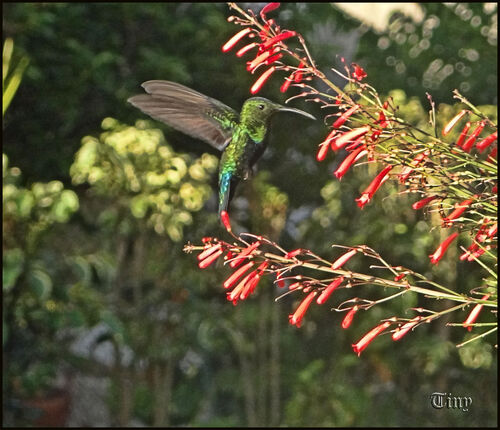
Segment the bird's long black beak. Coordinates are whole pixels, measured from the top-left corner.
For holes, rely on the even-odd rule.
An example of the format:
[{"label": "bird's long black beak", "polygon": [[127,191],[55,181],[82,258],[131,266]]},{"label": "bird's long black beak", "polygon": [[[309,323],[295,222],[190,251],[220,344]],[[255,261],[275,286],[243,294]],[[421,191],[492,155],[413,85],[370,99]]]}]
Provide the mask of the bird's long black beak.
[{"label": "bird's long black beak", "polygon": [[280,111],[284,111],[293,112],[309,118],[315,120],[317,119],[312,115],[304,111],[294,108],[278,105],[279,106],[278,109]]}]

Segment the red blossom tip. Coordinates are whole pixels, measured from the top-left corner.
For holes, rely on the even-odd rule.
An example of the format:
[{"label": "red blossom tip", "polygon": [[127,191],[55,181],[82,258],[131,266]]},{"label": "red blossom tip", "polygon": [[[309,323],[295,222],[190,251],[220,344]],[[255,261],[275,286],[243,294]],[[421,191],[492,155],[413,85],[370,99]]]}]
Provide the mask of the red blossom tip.
[{"label": "red blossom tip", "polygon": [[333,263],[331,267],[334,271],[340,268],[351,258],[357,253],[357,249],[353,249],[345,253],[334,262]]},{"label": "red blossom tip", "polygon": [[223,45],[222,50],[224,52],[226,52],[232,49],[240,40],[251,32],[251,29],[247,27],[247,28],[244,29],[240,31],[233,36]]},{"label": "red blossom tip", "polygon": [[482,131],[485,125],[485,121],[481,121],[469,138],[468,138],[462,146],[462,149],[467,152],[470,152],[477,138]]},{"label": "red blossom tip", "polygon": [[412,207],[415,211],[416,210],[420,209],[428,204],[432,201],[439,197],[440,196],[435,195],[434,196],[430,196],[422,199],[414,203],[413,203]]},{"label": "red blossom tip", "polygon": [[260,50],[264,51],[268,49],[274,45],[280,42],[296,35],[297,33],[294,31],[289,31],[287,30],[269,39],[265,42],[261,44],[260,49]]},{"label": "red blossom tip", "polygon": [[437,264],[441,259],[451,243],[458,235],[458,233],[456,232],[452,234],[439,245],[435,252],[431,255],[429,255],[432,264]]},{"label": "red blossom tip", "polygon": [[260,90],[269,77],[275,70],[275,66],[272,66],[263,73],[257,80],[253,85],[250,90],[251,94],[255,94],[260,91]]},{"label": "red blossom tip", "polygon": [[377,326],[369,332],[357,343],[352,345],[354,351],[359,357],[361,353],[376,337],[390,326],[391,322],[387,321]]},{"label": "red blossom tip", "polygon": [[336,150],[340,149],[360,136],[365,134],[370,131],[370,126],[364,126],[349,131],[339,136],[335,141],[335,147],[332,146],[332,149]]},{"label": "red blossom tip", "polygon": [[[470,313],[466,320],[464,321],[463,326],[466,327],[468,331],[469,331],[473,330],[472,329],[471,323],[472,325],[476,320],[479,314],[483,307],[483,305],[481,304],[477,304]],[[491,295],[487,294],[483,296],[481,300],[487,300],[490,296]]]},{"label": "red blossom tip", "polygon": [[471,122],[467,122],[457,140],[456,145],[460,147],[461,147],[464,141],[471,126]]},{"label": "red blossom tip", "polygon": [[332,127],[335,128],[342,126],[349,117],[361,107],[358,105],[354,105],[345,112],[333,123]]},{"label": "red blossom tip", "polygon": [[494,133],[483,139],[479,142],[476,145],[477,150],[481,153],[496,140],[497,140],[497,131],[494,132]]},{"label": "red blossom tip", "polygon": [[219,256],[224,252],[221,248],[212,253],[198,264],[199,268],[203,269],[209,266],[215,261],[216,261]]},{"label": "red blossom tip", "polygon": [[392,338],[395,342],[399,340],[406,334],[416,326],[423,318],[422,316],[417,316],[403,325],[403,326],[399,328],[393,333]]},{"label": "red blossom tip", "polygon": [[316,302],[320,305],[325,303],[328,299],[335,289],[337,289],[339,285],[343,282],[344,278],[342,275],[331,282],[321,293]]},{"label": "red blossom tip", "polygon": [[260,241],[256,241],[240,252],[240,254],[236,257],[229,263],[230,267],[234,268],[238,266],[250,255],[259,247],[261,243]]},{"label": "red blossom tip", "polygon": [[389,177],[388,175],[393,166],[388,165],[376,176],[370,184],[365,190],[359,198],[355,200],[360,208],[363,208],[365,204],[366,204],[370,201],[374,194],[379,188]]},{"label": "red blossom tip", "polygon": [[350,167],[353,164],[368,153],[364,145],[358,148],[352,152],[345,158],[337,169],[333,174],[340,180]]},{"label": "red blossom tip", "polygon": [[289,323],[298,327],[300,327],[303,318],[307,310],[317,293],[317,291],[311,291],[301,303],[297,309],[294,314],[289,315]]},{"label": "red blossom tip", "polygon": [[280,7],[280,3],[278,2],[271,2],[266,5],[261,9],[260,14],[261,17],[265,22],[266,18],[266,14]]},{"label": "red blossom tip", "polygon": [[341,325],[343,329],[346,329],[351,325],[354,315],[359,309],[358,305],[355,305],[354,307],[349,310],[342,321]]},{"label": "red blossom tip", "polygon": [[231,228],[229,216],[227,211],[223,210],[220,214],[221,220],[224,226],[228,232],[231,232],[232,230]]},{"label": "red blossom tip", "polygon": [[247,271],[252,267],[254,263],[251,261],[241,267],[237,270],[228,278],[226,280],[223,284],[223,288],[227,289],[233,286],[243,274]]}]

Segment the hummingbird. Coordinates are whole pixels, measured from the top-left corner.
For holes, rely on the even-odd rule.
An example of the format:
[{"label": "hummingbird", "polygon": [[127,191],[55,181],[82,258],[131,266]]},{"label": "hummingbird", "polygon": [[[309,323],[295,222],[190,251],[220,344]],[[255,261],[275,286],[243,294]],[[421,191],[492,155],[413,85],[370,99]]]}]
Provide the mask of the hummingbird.
[{"label": "hummingbird", "polygon": [[127,101],[148,115],[184,133],[207,143],[223,153],[220,160],[218,181],[219,189],[219,216],[223,211],[227,211],[237,185],[240,181],[249,179],[254,165],[264,152],[268,144],[267,139],[271,117],[278,112],[293,112],[315,120],[315,117],[301,110],[280,105],[262,97],[253,97],[246,100],[243,105],[240,114],[223,103],[178,83],[161,80],[150,80],[141,84],[147,94],[134,95]]}]

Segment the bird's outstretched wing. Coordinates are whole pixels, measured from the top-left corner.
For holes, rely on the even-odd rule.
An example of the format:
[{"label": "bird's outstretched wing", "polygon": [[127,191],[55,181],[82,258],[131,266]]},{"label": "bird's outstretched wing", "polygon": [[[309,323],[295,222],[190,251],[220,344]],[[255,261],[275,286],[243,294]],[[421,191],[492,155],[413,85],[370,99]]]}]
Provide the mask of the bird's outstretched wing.
[{"label": "bird's outstretched wing", "polygon": [[225,148],[230,141],[233,129],[239,120],[239,115],[233,109],[218,101],[177,83],[159,80],[152,80],[143,82],[142,86],[148,94],[137,95],[130,98],[127,101],[153,118],[163,122],[182,132],[206,142],[221,151]]}]

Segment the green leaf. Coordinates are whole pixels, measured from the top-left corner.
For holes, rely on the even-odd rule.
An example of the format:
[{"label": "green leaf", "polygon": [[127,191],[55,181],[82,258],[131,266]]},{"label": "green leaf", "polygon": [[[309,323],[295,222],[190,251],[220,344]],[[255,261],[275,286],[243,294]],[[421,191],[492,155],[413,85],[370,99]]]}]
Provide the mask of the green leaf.
[{"label": "green leaf", "polygon": [[39,299],[44,301],[48,299],[52,291],[53,284],[51,278],[45,271],[38,269],[32,269],[28,275],[28,283],[30,287]]}]

